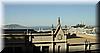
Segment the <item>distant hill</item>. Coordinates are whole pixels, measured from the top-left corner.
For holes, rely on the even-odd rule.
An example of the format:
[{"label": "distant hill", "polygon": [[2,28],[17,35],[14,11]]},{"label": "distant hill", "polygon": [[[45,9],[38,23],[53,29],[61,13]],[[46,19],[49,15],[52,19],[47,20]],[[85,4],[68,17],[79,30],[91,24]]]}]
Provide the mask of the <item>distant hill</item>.
[{"label": "distant hill", "polygon": [[[23,26],[18,24],[11,24],[7,25],[4,25],[4,29],[28,29],[41,30],[51,30],[52,26],[29,26],[31,27],[27,26]],[[62,28],[65,28],[65,26],[62,26]],[[55,28],[56,28],[56,26],[52,27]]]},{"label": "distant hill", "polygon": [[28,27],[17,24],[12,24],[8,25],[5,25],[4,28],[7,29],[23,29],[24,27],[24,29],[28,28]]},{"label": "distant hill", "polygon": [[20,24],[10,24],[8,25],[4,25],[4,29],[32,29],[37,30],[41,29],[42,30],[47,30],[52,28],[49,26],[31,26],[31,27],[19,25]]}]

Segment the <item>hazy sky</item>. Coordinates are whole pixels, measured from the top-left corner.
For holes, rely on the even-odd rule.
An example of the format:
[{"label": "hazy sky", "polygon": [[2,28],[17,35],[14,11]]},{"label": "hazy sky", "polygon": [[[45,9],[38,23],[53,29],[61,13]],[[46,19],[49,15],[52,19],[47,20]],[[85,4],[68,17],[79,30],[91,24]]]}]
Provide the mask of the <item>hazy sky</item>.
[{"label": "hazy sky", "polygon": [[57,17],[61,17],[61,24],[64,25],[75,25],[81,22],[82,21],[84,21],[86,25],[95,25],[96,23],[96,4],[5,4],[4,7],[4,16],[5,16],[4,20],[5,24],[18,24],[22,25],[35,26],[40,25],[51,26],[52,24],[56,25],[57,21]]}]

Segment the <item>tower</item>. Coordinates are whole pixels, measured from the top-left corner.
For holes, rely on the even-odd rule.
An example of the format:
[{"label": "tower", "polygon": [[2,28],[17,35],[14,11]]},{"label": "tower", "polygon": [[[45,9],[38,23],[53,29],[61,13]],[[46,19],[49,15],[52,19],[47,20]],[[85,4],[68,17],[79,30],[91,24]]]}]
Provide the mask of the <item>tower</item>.
[{"label": "tower", "polygon": [[53,32],[54,27],[52,23],[51,29]]},{"label": "tower", "polygon": [[58,17],[57,22],[58,25],[60,25],[60,17]]}]

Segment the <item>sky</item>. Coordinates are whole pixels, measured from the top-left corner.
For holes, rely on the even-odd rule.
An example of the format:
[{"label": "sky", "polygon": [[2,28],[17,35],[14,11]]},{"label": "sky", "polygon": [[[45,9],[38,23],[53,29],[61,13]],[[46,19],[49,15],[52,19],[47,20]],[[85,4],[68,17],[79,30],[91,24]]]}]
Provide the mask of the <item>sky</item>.
[{"label": "sky", "polygon": [[41,4],[37,3],[33,4],[13,4],[15,3],[11,4],[7,3],[4,5],[4,24],[18,24],[28,26],[36,26],[40,25],[45,26],[51,26],[53,23],[53,25],[57,25],[57,18],[60,17],[61,21],[61,25],[75,25],[81,23],[82,20],[86,25],[96,25],[96,3],[90,4],[92,3],[86,4],[70,4],[72,3],[68,4],[51,4],[53,3],[49,4]]}]

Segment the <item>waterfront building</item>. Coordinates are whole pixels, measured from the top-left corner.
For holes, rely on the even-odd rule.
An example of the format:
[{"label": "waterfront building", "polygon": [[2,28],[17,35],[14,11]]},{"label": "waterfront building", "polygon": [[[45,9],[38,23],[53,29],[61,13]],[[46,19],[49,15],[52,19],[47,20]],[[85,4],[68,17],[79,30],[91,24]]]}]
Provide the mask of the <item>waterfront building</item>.
[{"label": "waterfront building", "polygon": [[[51,30],[43,31],[42,30],[36,31],[33,29],[24,29],[26,28],[22,29],[4,29],[4,33],[3,34],[4,38],[5,42],[4,40],[5,44],[5,50],[9,50],[10,49],[11,50],[15,50],[12,52],[16,51],[16,49],[20,49],[19,52],[17,51],[18,53],[21,52],[26,52],[24,51],[28,52],[28,51],[32,52],[36,52],[51,53],[63,53],[61,52],[66,53],[67,51],[67,47],[66,49],[67,45],[67,38],[71,36],[69,34],[68,36],[68,31],[66,27],[63,29],[62,29],[60,21],[60,17],[58,17],[57,24],[56,28],[53,28],[52,26]],[[10,52],[12,51],[8,51]]]}]

